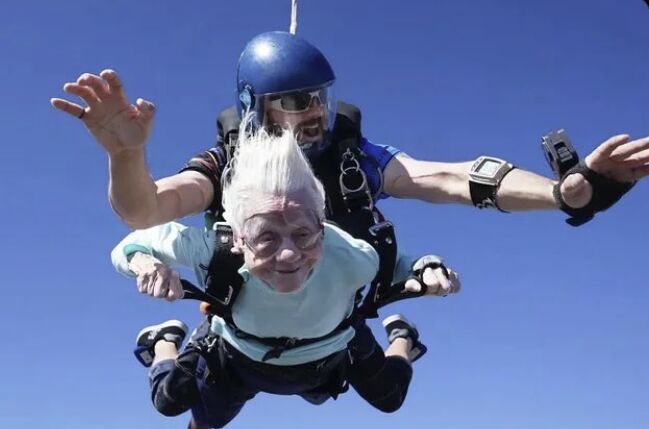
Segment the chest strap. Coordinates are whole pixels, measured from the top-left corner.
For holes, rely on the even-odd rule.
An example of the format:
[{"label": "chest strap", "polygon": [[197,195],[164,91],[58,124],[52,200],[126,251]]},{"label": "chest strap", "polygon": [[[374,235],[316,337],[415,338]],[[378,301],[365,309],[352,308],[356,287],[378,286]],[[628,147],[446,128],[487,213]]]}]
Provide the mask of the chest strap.
[{"label": "chest strap", "polygon": [[355,316],[352,315],[342,321],[338,326],[328,333],[320,337],[312,338],[306,338],[300,339],[292,337],[259,337],[241,330],[235,324],[228,324],[237,338],[255,341],[272,348],[262,356],[262,363],[271,359],[275,359],[280,357],[284,351],[311,344],[325,340],[334,336],[353,326]]}]

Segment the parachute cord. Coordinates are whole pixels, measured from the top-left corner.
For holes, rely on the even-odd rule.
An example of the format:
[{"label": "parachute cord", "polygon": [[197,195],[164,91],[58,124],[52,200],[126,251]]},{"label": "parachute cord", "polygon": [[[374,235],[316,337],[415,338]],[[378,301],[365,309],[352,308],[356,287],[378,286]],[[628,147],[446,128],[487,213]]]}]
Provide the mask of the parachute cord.
[{"label": "parachute cord", "polygon": [[290,34],[296,34],[297,28],[297,0],[292,0],[291,3],[291,13]]}]

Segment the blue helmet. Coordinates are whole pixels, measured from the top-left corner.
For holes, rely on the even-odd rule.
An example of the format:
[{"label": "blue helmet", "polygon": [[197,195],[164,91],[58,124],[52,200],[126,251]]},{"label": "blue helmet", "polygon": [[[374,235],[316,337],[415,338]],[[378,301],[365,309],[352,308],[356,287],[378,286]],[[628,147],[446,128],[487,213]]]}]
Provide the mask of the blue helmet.
[{"label": "blue helmet", "polygon": [[267,100],[297,93],[301,98],[287,98],[287,109],[300,109],[300,103],[310,103],[311,98],[304,99],[305,92],[316,94],[327,113],[322,142],[307,145],[303,147],[308,156],[314,155],[308,152],[320,152],[324,149],[335,120],[335,102],[332,91],[335,75],[328,61],[319,49],[300,37],[286,32],[275,31],[260,34],[250,41],[240,56],[237,69],[237,105],[240,116],[249,111],[255,114],[254,122],[258,125],[264,123],[264,104]]}]

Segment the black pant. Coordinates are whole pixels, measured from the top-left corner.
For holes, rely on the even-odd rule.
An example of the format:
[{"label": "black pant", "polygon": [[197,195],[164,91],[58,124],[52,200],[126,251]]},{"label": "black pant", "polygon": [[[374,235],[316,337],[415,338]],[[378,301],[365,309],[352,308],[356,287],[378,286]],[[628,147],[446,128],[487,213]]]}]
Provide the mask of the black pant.
[{"label": "black pant", "polygon": [[[412,375],[412,368],[406,360],[394,356],[386,358],[370,329],[364,321],[355,326],[356,334],[348,346],[349,358],[341,359],[339,355],[328,357],[335,366],[328,369],[328,361],[320,365],[307,364],[288,367],[262,363],[251,360],[227,346],[218,347],[216,352],[208,356],[209,362],[190,344],[175,360],[163,361],[152,368],[150,375],[152,400],[156,409],[164,415],[174,416],[191,409],[194,419],[201,424],[213,427],[223,427],[239,413],[245,403],[261,391],[282,394],[298,394],[311,403],[320,404],[336,393],[336,387],[345,379],[371,405],[384,412],[394,412],[400,408],[405,398]],[[327,371],[328,377],[319,379],[311,366],[317,366]],[[294,374],[308,374],[307,379],[297,379]]]},{"label": "black pant", "polygon": [[412,376],[413,371],[409,362],[401,357],[393,356],[386,356],[367,325],[364,321],[355,327],[357,333],[348,345],[351,358],[351,363],[348,370],[347,378],[352,387],[356,390],[358,394],[374,407],[381,411],[390,413],[398,410],[405,399]]}]

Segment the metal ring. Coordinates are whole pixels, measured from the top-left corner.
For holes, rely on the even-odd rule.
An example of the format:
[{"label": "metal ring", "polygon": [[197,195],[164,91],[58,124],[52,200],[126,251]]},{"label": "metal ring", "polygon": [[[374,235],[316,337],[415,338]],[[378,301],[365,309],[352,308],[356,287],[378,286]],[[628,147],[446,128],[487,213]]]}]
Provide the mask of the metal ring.
[{"label": "metal ring", "polygon": [[356,171],[361,170],[360,165],[360,164],[356,158],[352,158],[350,159],[346,159],[341,162],[340,167],[340,171],[345,174],[349,172],[350,171]]}]

